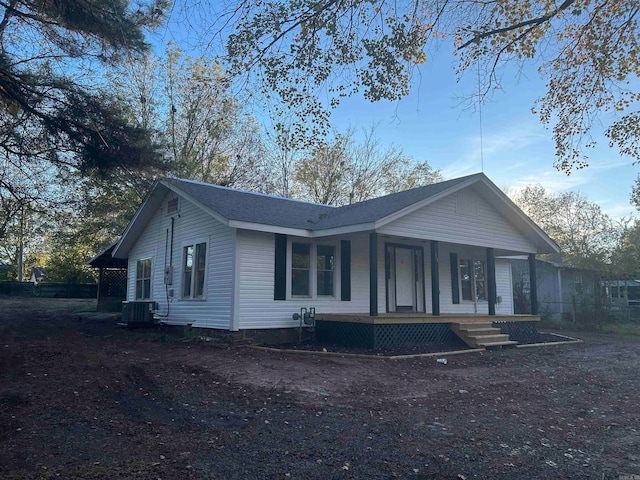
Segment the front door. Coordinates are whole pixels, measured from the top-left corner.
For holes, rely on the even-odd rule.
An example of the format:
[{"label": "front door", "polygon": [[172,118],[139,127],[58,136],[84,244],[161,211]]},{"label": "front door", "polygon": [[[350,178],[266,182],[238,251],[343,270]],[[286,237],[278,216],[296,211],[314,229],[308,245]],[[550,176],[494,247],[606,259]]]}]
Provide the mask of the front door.
[{"label": "front door", "polygon": [[415,311],[414,263],[413,254],[413,250],[402,248],[395,248],[395,281],[396,311]]},{"label": "front door", "polygon": [[387,302],[389,312],[424,312],[424,278],[423,251],[421,247],[390,245],[385,246],[385,259]]}]

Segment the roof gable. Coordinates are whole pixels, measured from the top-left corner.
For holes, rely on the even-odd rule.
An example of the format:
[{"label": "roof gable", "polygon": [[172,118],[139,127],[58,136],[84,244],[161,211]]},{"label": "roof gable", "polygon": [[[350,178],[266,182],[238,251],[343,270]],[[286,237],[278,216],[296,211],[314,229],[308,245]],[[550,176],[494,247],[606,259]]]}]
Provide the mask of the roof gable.
[{"label": "roof gable", "polygon": [[536,236],[534,243],[544,251],[557,251],[557,245],[536,225],[502,192],[483,174],[479,173],[434,184],[428,185],[341,207],[335,207],[251,192],[247,192],[190,180],[170,178],[157,182],[118,243],[114,250],[114,256],[125,255],[152,214],[169,191],[183,196],[198,207],[204,210],[226,225],[232,227],[311,237],[317,237],[349,232],[373,230],[470,185],[479,185],[486,199],[490,201],[500,214],[507,216],[523,234]]},{"label": "roof gable", "polygon": [[312,229],[323,218],[330,215],[336,208],[331,206],[309,203],[296,200],[251,192],[247,192],[189,180],[175,179],[166,179],[163,183],[178,193],[186,194],[193,202],[198,202],[214,211],[228,221],[234,221],[303,229]]},{"label": "roof gable", "polygon": [[242,191],[189,180],[169,179],[162,182],[175,191],[186,195],[192,200],[212,209],[228,221],[233,221],[300,229],[312,231],[369,223],[374,222],[426,199],[435,197],[459,185],[464,184],[478,176],[473,175],[408,190],[341,207],[335,207],[268,195]]}]

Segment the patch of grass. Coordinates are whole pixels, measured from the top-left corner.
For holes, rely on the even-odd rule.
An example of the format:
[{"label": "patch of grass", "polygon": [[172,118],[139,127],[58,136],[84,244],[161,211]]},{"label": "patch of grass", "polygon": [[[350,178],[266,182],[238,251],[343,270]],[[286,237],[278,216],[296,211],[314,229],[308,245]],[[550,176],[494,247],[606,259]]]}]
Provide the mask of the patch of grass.
[{"label": "patch of grass", "polygon": [[26,306],[28,310],[41,310],[53,313],[63,312],[72,314],[82,312],[93,311],[97,310],[97,299],[70,299],[54,298],[32,297],[1,297],[4,310],[11,309],[19,309],[21,312]]},{"label": "patch of grass", "polygon": [[76,313],[89,311],[94,312],[97,310],[97,299],[70,299],[48,298],[36,298],[28,300],[37,302],[35,306],[54,313],[57,312],[62,312],[74,314]]},{"label": "patch of grass", "polygon": [[623,336],[640,337],[640,325],[632,324],[624,323],[626,324],[608,324],[603,326],[603,331],[617,334]]}]

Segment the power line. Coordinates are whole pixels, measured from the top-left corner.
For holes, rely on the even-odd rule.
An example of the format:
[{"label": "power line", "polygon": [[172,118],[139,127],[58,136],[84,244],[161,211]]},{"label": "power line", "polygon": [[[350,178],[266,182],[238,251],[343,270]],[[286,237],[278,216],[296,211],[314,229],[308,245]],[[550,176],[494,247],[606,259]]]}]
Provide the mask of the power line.
[{"label": "power line", "polygon": [[483,131],[482,108],[481,86],[480,71],[480,59],[478,56],[477,67],[478,94],[478,102],[479,120],[480,142],[480,150],[481,170],[482,174],[484,171],[483,145]]}]

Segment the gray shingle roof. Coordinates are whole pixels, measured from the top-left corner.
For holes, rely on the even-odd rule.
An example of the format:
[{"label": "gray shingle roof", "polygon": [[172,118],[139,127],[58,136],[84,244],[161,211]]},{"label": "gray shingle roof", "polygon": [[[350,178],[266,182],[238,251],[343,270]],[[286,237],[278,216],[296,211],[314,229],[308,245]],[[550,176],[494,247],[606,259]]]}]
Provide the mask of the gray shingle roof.
[{"label": "gray shingle roof", "polygon": [[342,207],[334,207],[310,203],[279,197],[236,190],[219,186],[188,180],[171,178],[165,181],[220,215],[229,220],[301,229],[316,230],[374,222],[402,209],[456,186],[474,177],[484,177],[483,173],[464,177],[416,188]]}]

